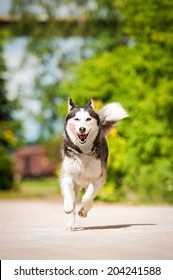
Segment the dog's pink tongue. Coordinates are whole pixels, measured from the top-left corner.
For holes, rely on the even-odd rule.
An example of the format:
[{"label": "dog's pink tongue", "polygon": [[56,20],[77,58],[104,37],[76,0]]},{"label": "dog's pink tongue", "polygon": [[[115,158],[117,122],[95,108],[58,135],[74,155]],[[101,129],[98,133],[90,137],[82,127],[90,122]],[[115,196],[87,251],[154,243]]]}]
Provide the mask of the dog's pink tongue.
[{"label": "dog's pink tongue", "polygon": [[74,135],[77,136],[77,133],[75,129],[74,124],[69,124],[69,128]]},{"label": "dog's pink tongue", "polygon": [[79,134],[78,136],[82,142],[83,141],[84,141],[86,137],[87,136],[83,134]]}]

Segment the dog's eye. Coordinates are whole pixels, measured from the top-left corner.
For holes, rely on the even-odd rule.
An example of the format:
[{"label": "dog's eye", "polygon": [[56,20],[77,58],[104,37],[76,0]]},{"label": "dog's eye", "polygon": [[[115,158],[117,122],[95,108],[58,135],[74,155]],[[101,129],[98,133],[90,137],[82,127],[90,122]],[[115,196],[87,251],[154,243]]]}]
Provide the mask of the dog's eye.
[{"label": "dog's eye", "polygon": [[79,121],[79,118],[74,118],[75,121]]},{"label": "dog's eye", "polygon": [[86,121],[91,121],[92,118],[87,118]]}]

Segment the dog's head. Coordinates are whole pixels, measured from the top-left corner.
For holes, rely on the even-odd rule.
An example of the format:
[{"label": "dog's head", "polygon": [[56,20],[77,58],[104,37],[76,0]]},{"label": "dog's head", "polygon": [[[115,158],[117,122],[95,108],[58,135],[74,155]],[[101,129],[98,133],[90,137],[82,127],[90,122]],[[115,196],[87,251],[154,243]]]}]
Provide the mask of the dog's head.
[{"label": "dog's head", "polygon": [[66,117],[66,130],[68,135],[72,141],[76,144],[85,144],[89,139],[93,141],[93,137],[94,139],[97,134],[99,129],[99,124],[100,122],[98,114],[94,111],[93,101],[90,98],[88,102],[85,106],[79,106],[74,104],[72,100],[73,99],[69,99],[68,104],[68,113]]}]

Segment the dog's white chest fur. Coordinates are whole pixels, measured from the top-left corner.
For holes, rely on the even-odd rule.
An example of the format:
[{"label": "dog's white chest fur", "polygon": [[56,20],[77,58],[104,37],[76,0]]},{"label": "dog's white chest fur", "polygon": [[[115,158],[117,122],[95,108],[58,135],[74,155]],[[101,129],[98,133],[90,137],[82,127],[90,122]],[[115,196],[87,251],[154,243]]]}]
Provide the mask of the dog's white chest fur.
[{"label": "dog's white chest fur", "polygon": [[101,163],[100,159],[97,159],[91,156],[82,154],[82,155],[75,158],[70,158],[65,156],[63,163],[62,169],[63,173],[62,171],[63,176],[72,176],[75,184],[81,187],[87,187],[89,183],[97,181],[103,174],[102,169]]}]

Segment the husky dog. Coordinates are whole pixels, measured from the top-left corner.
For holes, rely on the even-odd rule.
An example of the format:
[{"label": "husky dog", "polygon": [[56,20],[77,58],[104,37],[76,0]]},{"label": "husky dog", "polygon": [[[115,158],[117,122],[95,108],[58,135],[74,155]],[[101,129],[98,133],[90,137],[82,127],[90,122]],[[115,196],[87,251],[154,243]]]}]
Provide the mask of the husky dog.
[{"label": "husky dog", "polygon": [[91,98],[88,102],[86,106],[78,106],[73,103],[72,99],[69,99],[68,106],[68,113],[65,120],[64,135],[63,150],[62,152],[63,158],[61,174],[61,187],[64,200],[64,211],[69,217],[66,230],[75,230],[75,203],[78,193],[81,188],[86,189],[82,199],[82,206],[78,213],[79,217],[86,217],[89,210],[91,209],[93,200],[102,186],[104,185],[106,176],[106,169],[108,154],[108,146],[105,137],[119,120],[127,117],[127,113],[119,103],[111,103],[103,107],[96,114]]}]

